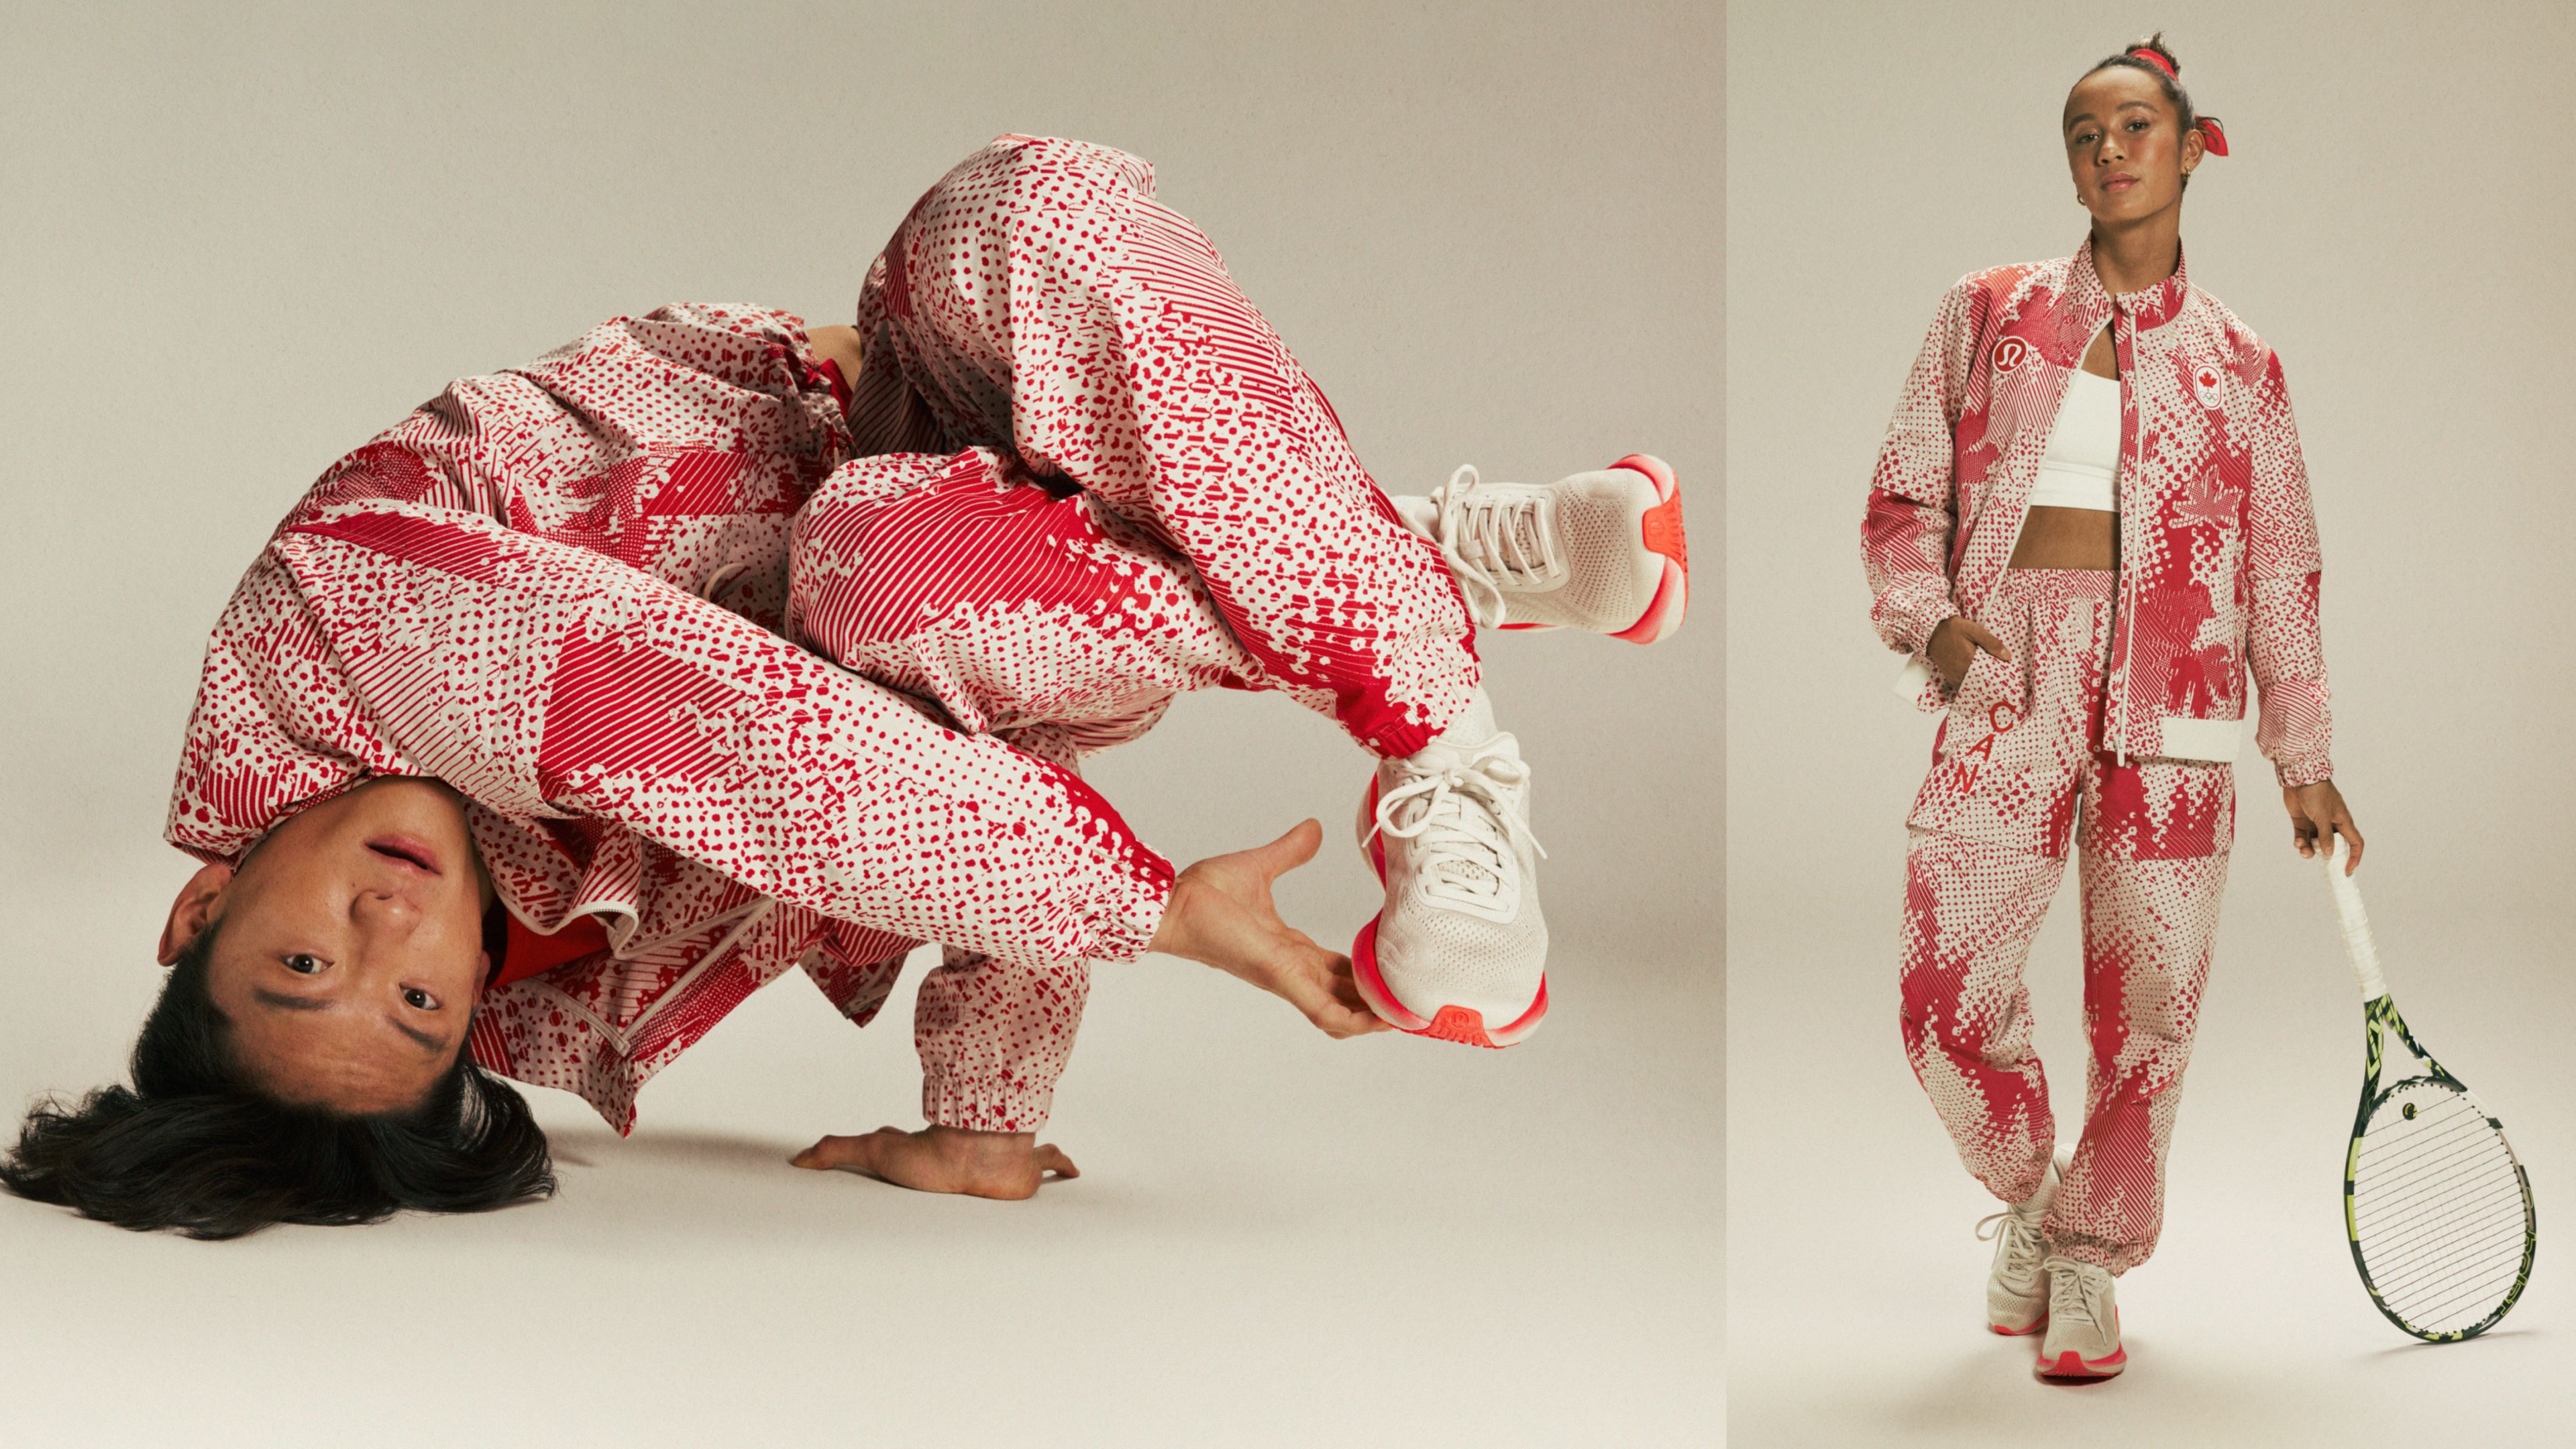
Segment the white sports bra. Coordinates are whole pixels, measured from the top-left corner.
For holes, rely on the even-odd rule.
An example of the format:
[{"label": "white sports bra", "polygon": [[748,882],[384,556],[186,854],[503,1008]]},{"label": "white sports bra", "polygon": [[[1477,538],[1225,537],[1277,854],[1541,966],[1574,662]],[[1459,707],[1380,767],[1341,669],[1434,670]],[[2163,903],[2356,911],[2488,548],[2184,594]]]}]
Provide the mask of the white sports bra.
[{"label": "white sports bra", "polygon": [[2029,499],[2029,505],[2117,511],[2115,480],[2120,454],[2122,426],[2119,382],[2077,369],[2056,415]]}]

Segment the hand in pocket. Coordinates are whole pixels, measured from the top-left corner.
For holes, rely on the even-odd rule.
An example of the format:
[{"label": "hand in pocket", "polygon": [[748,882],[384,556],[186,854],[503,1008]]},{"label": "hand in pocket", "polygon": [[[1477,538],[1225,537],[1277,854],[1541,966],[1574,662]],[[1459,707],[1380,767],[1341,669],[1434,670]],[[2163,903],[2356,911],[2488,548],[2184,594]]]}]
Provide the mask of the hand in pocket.
[{"label": "hand in pocket", "polygon": [[1925,651],[1940,675],[1945,692],[1954,692],[1966,675],[1979,650],[2005,662],[2011,659],[2009,651],[1999,638],[1986,628],[1963,616],[1953,616],[1938,626]]}]

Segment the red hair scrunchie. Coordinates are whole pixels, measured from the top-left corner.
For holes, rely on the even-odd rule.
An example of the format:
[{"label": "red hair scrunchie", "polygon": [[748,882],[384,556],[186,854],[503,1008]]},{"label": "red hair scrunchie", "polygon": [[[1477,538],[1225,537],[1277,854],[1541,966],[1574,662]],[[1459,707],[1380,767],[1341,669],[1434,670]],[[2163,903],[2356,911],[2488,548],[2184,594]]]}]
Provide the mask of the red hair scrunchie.
[{"label": "red hair scrunchie", "polygon": [[[2206,151],[2210,154],[2224,157],[2229,154],[2227,140],[2217,118],[2203,116],[2196,119],[2195,126],[2202,133]],[[2126,55],[2149,64],[2172,81],[2178,82],[2178,68],[2160,52],[2150,47],[2141,46],[2130,49]]]}]

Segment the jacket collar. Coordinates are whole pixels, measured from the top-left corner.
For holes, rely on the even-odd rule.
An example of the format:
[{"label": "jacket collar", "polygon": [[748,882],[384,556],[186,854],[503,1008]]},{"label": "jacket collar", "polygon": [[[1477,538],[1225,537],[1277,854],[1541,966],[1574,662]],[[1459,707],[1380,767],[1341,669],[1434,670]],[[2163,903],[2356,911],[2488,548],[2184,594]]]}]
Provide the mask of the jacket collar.
[{"label": "jacket collar", "polygon": [[2094,266],[2089,234],[2074,256],[2069,280],[2071,305],[2081,314],[2094,315],[2115,310],[2129,316],[2138,330],[2155,329],[2179,315],[2189,290],[2186,257],[2179,244],[2174,272],[2159,283],[2136,292],[2109,295]]}]

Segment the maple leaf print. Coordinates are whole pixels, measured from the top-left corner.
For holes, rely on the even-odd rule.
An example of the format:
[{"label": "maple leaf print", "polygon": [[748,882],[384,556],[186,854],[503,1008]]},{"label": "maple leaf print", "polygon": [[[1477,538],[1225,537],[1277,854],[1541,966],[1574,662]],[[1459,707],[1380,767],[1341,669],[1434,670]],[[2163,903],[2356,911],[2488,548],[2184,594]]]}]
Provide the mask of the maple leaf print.
[{"label": "maple leaf print", "polygon": [[2206,469],[2187,486],[2184,497],[2175,504],[2174,512],[2179,521],[2223,527],[2239,517],[2244,490],[2224,484],[2213,465]]}]

